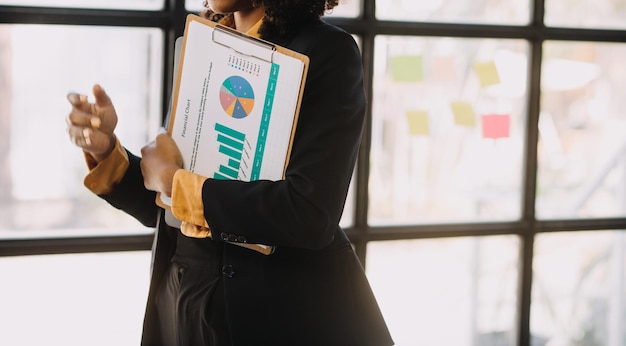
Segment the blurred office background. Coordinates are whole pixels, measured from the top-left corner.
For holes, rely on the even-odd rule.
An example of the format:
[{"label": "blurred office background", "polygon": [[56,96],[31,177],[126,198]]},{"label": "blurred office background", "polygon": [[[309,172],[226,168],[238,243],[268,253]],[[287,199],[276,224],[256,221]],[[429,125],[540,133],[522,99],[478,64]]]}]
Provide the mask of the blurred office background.
[{"label": "blurred office background", "polygon": [[[364,266],[397,346],[492,346],[626,346],[626,0],[344,0],[326,19],[352,33],[362,49],[369,105],[367,126],[342,222]],[[113,99],[120,117],[118,136],[135,153],[155,135],[166,111],[172,84],[173,40],[182,34],[186,14],[201,10],[202,0],[0,0],[0,345],[138,345],[149,276],[152,231],[90,194],[81,184],[86,170],[81,152],[68,142],[64,121],[70,109],[64,95],[70,90],[89,94],[93,83],[102,83]]]}]

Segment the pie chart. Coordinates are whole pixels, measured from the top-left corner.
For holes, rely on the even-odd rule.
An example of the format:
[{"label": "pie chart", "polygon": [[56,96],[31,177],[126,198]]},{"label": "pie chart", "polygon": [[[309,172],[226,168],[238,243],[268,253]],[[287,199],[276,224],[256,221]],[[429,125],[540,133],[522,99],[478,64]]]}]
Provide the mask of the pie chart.
[{"label": "pie chart", "polygon": [[238,76],[230,76],[223,82],[219,92],[220,104],[228,115],[234,118],[241,119],[246,117],[251,113],[254,106],[254,92],[251,85],[245,78]]}]

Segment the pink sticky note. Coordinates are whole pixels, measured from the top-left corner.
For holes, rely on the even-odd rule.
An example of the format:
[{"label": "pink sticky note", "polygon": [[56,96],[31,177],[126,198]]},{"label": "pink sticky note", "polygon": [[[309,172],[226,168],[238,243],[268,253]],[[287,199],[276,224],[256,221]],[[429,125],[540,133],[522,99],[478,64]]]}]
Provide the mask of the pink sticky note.
[{"label": "pink sticky note", "polygon": [[494,139],[501,138],[508,138],[510,131],[510,116],[507,114],[487,114],[482,116],[482,132],[483,138],[490,138]]},{"label": "pink sticky note", "polygon": [[431,70],[433,80],[439,82],[446,82],[456,80],[457,76],[454,57],[450,56],[435,56],[432,61]]}]

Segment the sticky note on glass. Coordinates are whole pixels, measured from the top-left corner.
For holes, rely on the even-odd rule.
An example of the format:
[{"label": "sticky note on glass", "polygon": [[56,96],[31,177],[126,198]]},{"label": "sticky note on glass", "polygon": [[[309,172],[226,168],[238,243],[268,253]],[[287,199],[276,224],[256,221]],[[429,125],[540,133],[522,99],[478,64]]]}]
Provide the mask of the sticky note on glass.
[{"label": "sticky note on glass", "polygon": [[457,76],[454,58],[451,56],[435,56],[432,61],[431,68],[432,77],[434,81],[442,82],[451,81],[455,80]]},{"label": "sticky note on glass", "polygon": [[428,113],[425,111],[413,110],[415,111],[407,111],[406,115],[409,125],[409,130],[411,135],[429,135],[429,124]]},{"label": "sticky note on glass", "polygon": [[423,60],[422,56],[406,55],[408,56],[396,56],[390,58],[391,71],[392,75],[392,80],[398,82],[420,82],[423,78]]},{"label": "sticky note on glass", "polygon": [[454,116],[454,120],[455,124],[459,125],[472,127],[475,126],[475,116],[472,105],[468,102],[460,101],[451,102],[451,108]]},{"label": "sticky note on glass", "polygon": [[507,114],[487,114],[482,116],[482,132],[483,138],[489,138],[493,139],[504,138],[508,138],[510,134],[510,116]]},{"label": "sticky note on glass", "polygon": [[490,61],[486,62],[478,62],[474,64],[474,69],[478,76],[480,81],[481,87],[485,87],[501,83],[500,82],[500,78],[494,61]]}]

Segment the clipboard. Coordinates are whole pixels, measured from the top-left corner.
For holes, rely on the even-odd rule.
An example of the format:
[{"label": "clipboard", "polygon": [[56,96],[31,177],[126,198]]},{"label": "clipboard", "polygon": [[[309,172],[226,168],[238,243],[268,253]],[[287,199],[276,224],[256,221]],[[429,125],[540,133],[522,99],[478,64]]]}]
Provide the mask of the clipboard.
[{"label": "clipboard", "polygon": [[[309,64],[307,56],[258,38],[253,37],[195,15],[189,14],[187,18],[182,44],[178,39],[176,43],[181,45],[174,76],[174,83],[167,130],[177,144],[183,156],[183,169],[214,179],[250,181],[257,180],[282,180],[288,164]],[[165,209],[168,222],[176,222],[170,210],[171,200],[163,195],[157,194],[156,203]],[[261,249],[253,249],[268,254],[274,249],[260,244]],[[247,247],[256,246],[252,244],[233,243]]]}]

